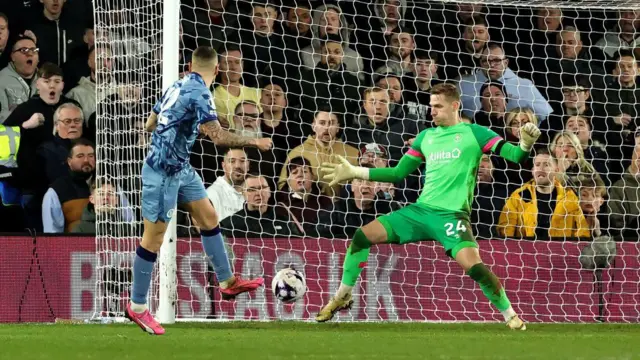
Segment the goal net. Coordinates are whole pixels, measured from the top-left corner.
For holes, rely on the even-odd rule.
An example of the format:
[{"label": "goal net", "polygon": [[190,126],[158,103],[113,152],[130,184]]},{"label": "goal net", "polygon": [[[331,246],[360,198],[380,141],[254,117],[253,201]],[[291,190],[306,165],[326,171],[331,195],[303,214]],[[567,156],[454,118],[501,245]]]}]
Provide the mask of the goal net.
[{"label": "goal net", "polygon": [[[237,134],[273,138],[274,148],[269,151],[227,149],[199,137],[191,159],[218,211],[236,274],[248,277],[264,276],[267,287],[229,302],[221,300],[214,275],[204,256],[196,224],[179,208],[162,251],[164,261],[157,266],[148,303],[154,312],[165,303],[161,320],[311,320],[340,284],[342,261],[355,229],[386,213],[415,202],[424,183],[425,165],[399,184],[358,181],[333,189],[322,181],[318,166],[341,155],[352,163],[370,167],[395,166],[421,130],[435,127],[430,108],[431,88],[442,81],[456,84],[461,92],[462,121],[486,126],[511,143],[518,144],[520,126],[532,121],[543,130],[534,155],[518,166],[489,154],[479,164],[469,228],[462,222],[445,224],[442,233],[474,232],[483,259],[501,279],[515,309],[528,322],[637,322],[640,318],[640,249],[638,242],[640,86],[637,60],[640,55],[640,6],[634,1],[512,1],[474,2],[384,0],[370,1],[294,1],[180,0],[179,20],[174,12],[165,13],[161,4],[139,0],[95,0],[96,41],[98,61],[111,61],[112,67],[101,67],[97,94],[113,94],[98,100],[97,119],[98,179],[116,186],[135,214],[133,222],[100,215],[98,219],[95,317],[121,317],[128,298],[131,260],[142,234],[140,173],[149,139],[142,126],[167,79],[184,75],[193,50],[200,45],[212,46],[220,55],[220,72],[212,88],[221,124]],[[337,318],[343,321],[496,321],[501,320],[476,285],[445,252],[441,244],[428,239],[405,246],[374,246],[354,293],[355,307]],[[292,305],[282,305],[271,294],[270,284],[275,272],[290,265],[305,273],[308,289],[305,298]],[[455,166],[462,134],[457,134],[438,153],[424,154],[431,166]],[[178,44],[167,44],[167,34],[179,33]]]}]

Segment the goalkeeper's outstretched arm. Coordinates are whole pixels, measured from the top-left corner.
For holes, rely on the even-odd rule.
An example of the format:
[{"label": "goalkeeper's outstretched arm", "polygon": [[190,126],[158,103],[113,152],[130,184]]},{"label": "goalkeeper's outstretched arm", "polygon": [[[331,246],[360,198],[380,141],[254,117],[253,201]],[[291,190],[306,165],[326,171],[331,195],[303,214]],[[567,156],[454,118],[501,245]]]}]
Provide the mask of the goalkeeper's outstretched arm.
[{"label": "goalkeeper's outstretched arm", "polygon": [[270,138],[251,138],[238,135],[223,129],[218,121],[210,121],[200,125],[200,132],[210,138],[217,146],[234,147],[240,147],[249,146],[256,147],[263,151],[269,150],[271,148],[272,142]]},{"label": "goalkeeper's outstretched arm", "polygon": [[405,154],[396,166],[387,168],[369,168],[353,166],[347,160],[340,156],[338,156],[340,164],[323,163],[321,171],[327,173],[322,179],[331,181],[329,187],[341,182],[350,180],[355,178],[374,181],[394,183],[404,179],[418,168],[422,162],[422,159],[413,155]]},{"label": "goalkeeper's outstretched arm", "polygon": [[527,159],[533,146],[540,135],[540,130],[532,123],[526,123],[520,130],[520,140],[519,147],[503,141],[495,150],[498,155],[508,160],[516,163],[520,163]]}]

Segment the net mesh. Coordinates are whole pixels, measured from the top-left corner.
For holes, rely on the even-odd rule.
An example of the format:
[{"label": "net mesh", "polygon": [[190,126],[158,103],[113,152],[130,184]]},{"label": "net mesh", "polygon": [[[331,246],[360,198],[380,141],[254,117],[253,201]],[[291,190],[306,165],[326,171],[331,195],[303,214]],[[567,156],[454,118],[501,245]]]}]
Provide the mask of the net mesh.
[{"label": "net mesh", "polygon": [[[421,129],[433,127],[429,103],[431,86],[444,81],[457,83],[462,94],[462,114],[470,121],[489,127],[507,140],[517,144],[521,124],[533,121],[544,131],[539,145],[556,157],[558,189],[549,196],[520,187],[550,171],[531,159],[520,167],[492,155],[480,163],[471,221],[484,260],[503,281],[515,310],[531,321],[637,321],[640,317],[637,168],[636,129],[640,115],[637,56],[640,45],[640,5],[633,1],[527,1],[458,2],[389,0],[370,2],[346,1],[282,2],[215,0],[182,0],[179,73],[184,73],[192,52],[199,45],[213,46],[220,55],[220,73],[212,89],[222,125],[246,136],[272,137],[275,149],[264,153],[251,149],[229,151],[205,138],[197,140],[191,159],[222,219],[221,224],[237,273],[247,277],[264,276],[267,281],[283,266],[294,266],[306,275],[309,288],[304,300],[292,306],[277,303],[268,287],[231,303],[220,300],[213,274],[202,252],[198,230],[186,213],[178,211],[178,276],[176,312],[179,319],[310,319],[337,288],[348,240],[356,229],[379,216],[415,201],[424,182],[424,167],[398,185],[358,181],[334,190],[319,180],[318,165],[342,155],[355,164],[377,167],[395,165]],[[141,233],[141,171],[148,139],[141,128],[161,90],[162,6],[134,0],[95,0],[96,44],[111,50],[98,54],[98,62],[112,60],[112,71],[99,74],[98,92],[113,94],[99,101],[97,112],[98,178],[117,184],[134,216],[130,219],[98,218],[97,245],[99,257],[96,314],[121,316],[128,296],[130,262]],[[339,320],[491,321],[500,319],[474,284],[447,256],[438,242],[426,241],[406,246],[381,246],[374,249],[356,291],[354,311],[340,315]],[[154,310],[158,299],[156,273],[149,303]],[[598,234],[614,236],[616,243],[586,239]],[[264,176],[245,179],[247,172]],[[386,90],[369,92],[373,86]]]}]

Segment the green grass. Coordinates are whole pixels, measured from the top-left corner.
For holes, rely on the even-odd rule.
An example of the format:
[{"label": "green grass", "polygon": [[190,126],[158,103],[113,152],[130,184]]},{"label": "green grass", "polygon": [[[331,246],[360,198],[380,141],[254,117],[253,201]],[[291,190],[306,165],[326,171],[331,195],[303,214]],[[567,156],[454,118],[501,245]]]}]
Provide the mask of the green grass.
[{"label": "green grass", "polygon": [[239,359],[386,359],[599,359],[640,359],[640,325],[579,324],[563,325],[530,324],[526,332],[510,331],[500,324],[418,324],[414,323],[322,324],[283,322],[278,323],[234,322],[206,324],[179,324],[167,327],[167,334],[158,337],[147,335],[133,325],[45,325],[25,324],[0,326],[0,359],[141,359],[145,360],[168,359],[214,359],[218,360]]}]

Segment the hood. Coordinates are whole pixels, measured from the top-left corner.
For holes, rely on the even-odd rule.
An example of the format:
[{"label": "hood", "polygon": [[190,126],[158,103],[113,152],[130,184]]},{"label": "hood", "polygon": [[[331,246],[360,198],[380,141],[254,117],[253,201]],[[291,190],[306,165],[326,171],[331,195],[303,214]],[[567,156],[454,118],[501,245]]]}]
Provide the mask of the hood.
[{"label": "hood", "polygon": [[[13,63],[10,62],[5,68],[0,71],[0,78],[3,77],[8,77],[16,79],[22,79],[22,78],[17,72]],[[33,78],[32,85],[37,79],[37,73],[38,72],[34,73]]]},{"label": "hood", "polygon": [[80,86],[84,88],[95,89],[96,87],[96,83],[91,80],[90,77],[86,76],[88,77],[81,77],[81,79],[79,81],[77,86]]},{"label": "hood", "polygon": [[[375,1],[374,10],[375,15],[379,20],[380,24],[384,25],[383,17],[384,19],[382,7],[384,4],[385,0],[377,0]],[[400,27],[404,27],[405,23],[405,16],[407,5],[407,1],[405,0],[400,0],[400,18],[399,25]]]},{"label": "hood", "polygon": [[84,222],[95,223],[96,221],[96,217],[95,210],[93,204],[89,203],[83,210],[81,217],[81,220]]},{"label": "hood", "polygon": [[341,36],[343,40],[343,48],[348,47],[349,43],[349,34],[348,23],[346,18],[342,10],[339,6],[330,4],[321,6],[314,10],[313,9],[313,14],[311,26],[312,39],[312,45],[314,49],[319,49],[321,44],[319,34],[319,27],[320,21],[324,13],[328,9],[333,9],[337,11],[340,15],[341,32]]}]

